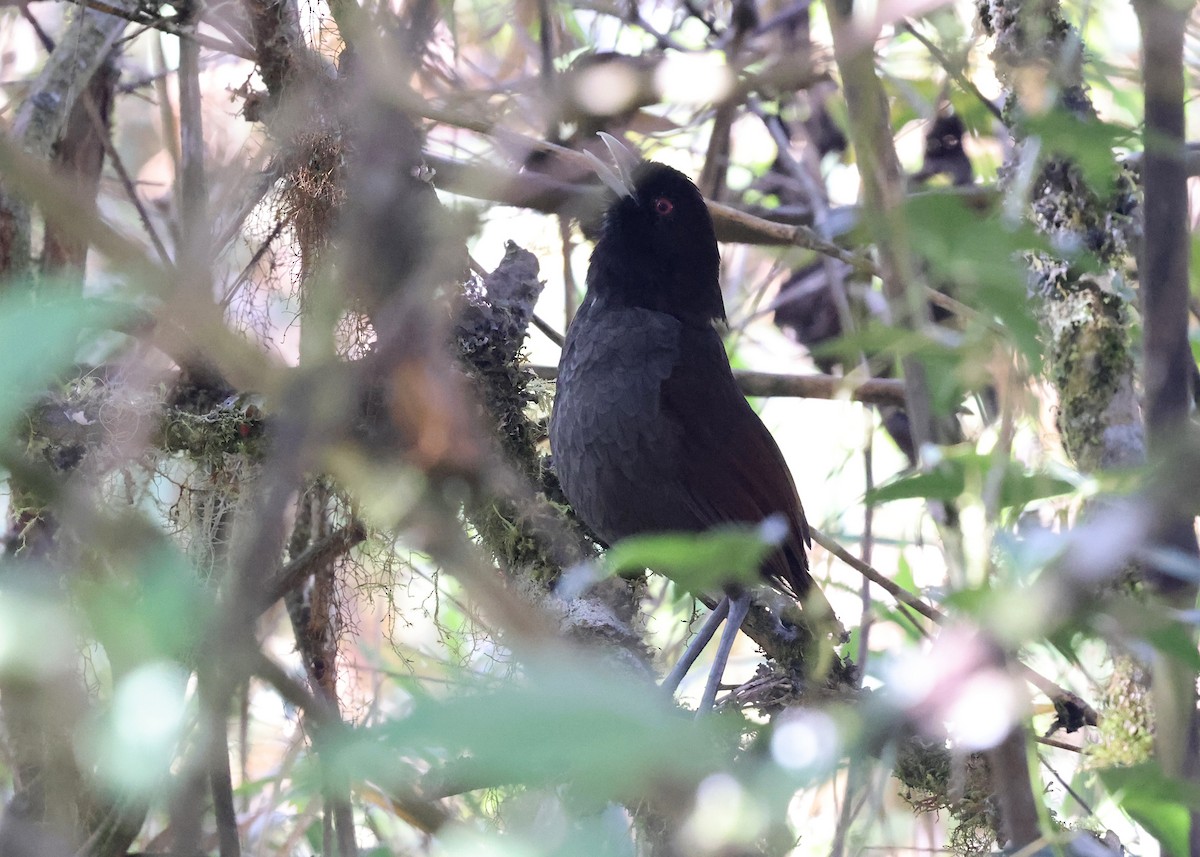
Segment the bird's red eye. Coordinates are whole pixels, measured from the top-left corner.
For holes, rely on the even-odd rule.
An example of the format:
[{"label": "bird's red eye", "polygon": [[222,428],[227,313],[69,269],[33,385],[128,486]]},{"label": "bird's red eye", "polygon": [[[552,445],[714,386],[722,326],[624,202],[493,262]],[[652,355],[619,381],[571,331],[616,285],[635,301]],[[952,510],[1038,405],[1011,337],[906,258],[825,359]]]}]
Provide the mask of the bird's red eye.
[{"label": "bird's red eye", "polygon": [[656,213],[661,216],[669,215],[673,211],[674,205],[672,201],[665,197],[660,197],[655,200],[654,205]]}]

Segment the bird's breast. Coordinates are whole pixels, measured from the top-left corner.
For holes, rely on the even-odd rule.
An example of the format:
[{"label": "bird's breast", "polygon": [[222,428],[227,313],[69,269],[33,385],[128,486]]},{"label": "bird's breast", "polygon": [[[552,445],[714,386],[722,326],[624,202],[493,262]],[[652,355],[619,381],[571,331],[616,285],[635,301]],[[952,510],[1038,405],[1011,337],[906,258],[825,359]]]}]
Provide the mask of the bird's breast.
[{"label": "bird's breast", "polygon": [[574,509],[601,538],[610,542],[644,529],[648,506],[659,509],[671,505],[671,498],[658,495],[669,489],[674,437],[661,412],[661,386],[671,374],[679,354],[680,322],[665,314],[634,308],[599,311],[586,305],[570,329],[560,367],[551,426],[551,444],[559,480]]}]

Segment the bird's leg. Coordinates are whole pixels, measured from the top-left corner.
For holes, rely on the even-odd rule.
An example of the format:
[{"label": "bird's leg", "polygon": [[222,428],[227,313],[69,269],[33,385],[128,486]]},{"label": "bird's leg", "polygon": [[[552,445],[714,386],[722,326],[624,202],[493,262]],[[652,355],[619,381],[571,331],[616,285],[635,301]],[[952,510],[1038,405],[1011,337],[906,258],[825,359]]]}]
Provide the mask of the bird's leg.
[{"label": "bird's leg", "polygon": [[750,594],[744,592],[735,598],[729,599],[729,609],[726,622],[718,648],[698,710],[698,716],[711,711],[714,705],[716,696],[730,653],[739,630],[749,611],[750,603]]},{"label": "bird's leg", "polygon": [[661,687],[669,693],[673,694],[699,655],[714,635],[717,627],[729,612],[730,604],[728,597],[723,597],[721,601],[705,621],[696,635],[686,648],[679,661],[662,683]]}]

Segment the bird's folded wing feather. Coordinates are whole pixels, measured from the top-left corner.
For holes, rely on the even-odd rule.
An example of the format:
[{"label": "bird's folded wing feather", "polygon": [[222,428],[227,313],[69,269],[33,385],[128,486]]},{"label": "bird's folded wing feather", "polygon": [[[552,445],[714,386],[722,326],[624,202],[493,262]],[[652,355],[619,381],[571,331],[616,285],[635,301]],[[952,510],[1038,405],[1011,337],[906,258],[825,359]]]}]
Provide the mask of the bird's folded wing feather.
[{"label": "bird's folded wing feather", "polygon": [[815,588],[809,572],[805,546],[811,543],[807,522],[786,462],[772,436],[742,395],[734,379],[715,331],[691,330],[686,332],[683,351],[687,356],[660,388],[663,413],[675,423],[674,444],[687,503],[702,527],[733,522],[758,523],[772,514],[783,514],[790,530],[782,548],[770,556],[762,571],[786,592],[802,599]]}]

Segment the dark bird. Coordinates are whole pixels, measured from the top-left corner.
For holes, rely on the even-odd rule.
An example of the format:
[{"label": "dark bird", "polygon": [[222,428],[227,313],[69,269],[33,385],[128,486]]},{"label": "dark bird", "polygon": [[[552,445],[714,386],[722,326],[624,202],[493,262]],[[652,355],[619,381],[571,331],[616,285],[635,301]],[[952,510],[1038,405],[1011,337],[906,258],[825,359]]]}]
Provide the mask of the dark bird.
[{"label": "dark bird", "polygon": [[[719,280],[719,254],[712,221],[701,193],[685,175],[663,164],[639,161],[615,140],[605,136],[619,168],[615,173],[597,161],[597,171],[617,195],[609,206],[590,261],[585,298],[568,331],[560,365],[550,433],[556,469],[565,494],[580,517],[607,544],[635,534],[672,531],[701,531],[725,523],[757,524],[773,514],[787,521],[786,539],[763,563],[762,575],[774,588],[803,603],[823,621],[833,621],[832,611],[810,575],[806,547],[811,544],[808,526],[792,478],[777,444],[737,387],[719,332],[726,320]],[[731,646],[750,605],[747,592],[733,586],[665,684],[673,690],[727,612],[726,627],[701,704],[702,711],[712,706]]]}]

